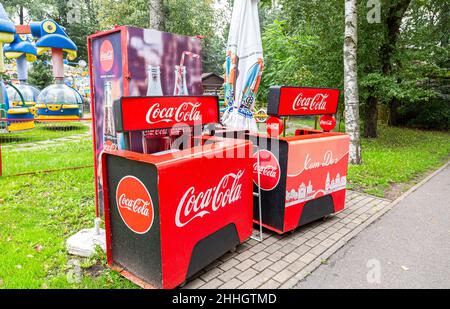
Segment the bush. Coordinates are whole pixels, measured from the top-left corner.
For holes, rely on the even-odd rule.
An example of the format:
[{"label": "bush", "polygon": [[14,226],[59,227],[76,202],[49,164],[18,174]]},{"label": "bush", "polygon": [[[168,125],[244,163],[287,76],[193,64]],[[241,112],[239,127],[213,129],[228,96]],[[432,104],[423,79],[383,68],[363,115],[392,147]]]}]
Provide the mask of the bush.
[{"label": "bush", "polygon": [[402,121],[405,125],[418,128],[429,129],[447,130],[450,129],[450,101],[439,98],[435,98],[426,103],[420,103],[406,104],[399,108],[398,112],[402,119]]}]

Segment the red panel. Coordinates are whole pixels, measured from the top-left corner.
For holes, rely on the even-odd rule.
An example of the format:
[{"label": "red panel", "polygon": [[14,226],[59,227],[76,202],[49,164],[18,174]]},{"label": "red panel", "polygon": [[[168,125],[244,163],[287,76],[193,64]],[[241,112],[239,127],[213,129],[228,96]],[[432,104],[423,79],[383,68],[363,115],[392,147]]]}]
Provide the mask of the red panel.
[{"label": "red panel", "polygon": [[128,34],[128,29],[125,27],[121,26],[117,26],[117,28],[121,29],[121,48],[123,57],[122,59],[122,63],[123,85],[123,95],[128,97],[129,93],[129,85],[131,77],[128,68],[128,50],[127,46]]},{"label": "red panel", "polygon": [[31,33],[30,26],[28,25],[18,25],[14,26],[16,27],[16,33],[19,34],[29,34]]},{"label": "red panel", "polygon": [[163,284],[163,288],[173,288],[185,280],[194,247],[201,240],[231,223],[235,225],[241,242],[250,236],[252,232],[253,198],[252,173],[252,160],[249,156],[238,158],[225,158],[231,151],[235,154],[251,153],[251,143],[247,142],[232,148],[223,148],[211,158],[199,157],[186,159],[181,162],[177,160],[158,167],[159,183],[158,187],[160,208]]},{"label": "red panel", "polygon": [[123,131],[138,131],[156,129],[170,128],[175,125],[179,126],[183,125],[190,126],[212,123],[218,123],[219,112],[218,107],[218,100],[217,96],[164,96],[160,97],[125,97],[121,98],[122,118],[123,123],[122,127]]},{"label": "red panel", "polygon": [[[98,176],[97,165],[96,142],[96,133],[95,116],[95,112],[92,112],[92,125],[93,135],[92,133],[93,138],[92,140],[93,144],[93,148],[94,170],[94,176],[95,182],[94,180],[95,190],[95,205],[96,217],[100,216],[99,215],[98,196],[98,180],[97,182]],[[92,47],[91,42],[91,38],[89,35],[87,38],[88,64],[90,81],[90,91],[91,101],[90,103],[91,107],[91,111],[94,111],[95,104],[95,100],[93,80],[93,68],[92,63],[93,63],[91,47]]]},{"label": "red panel", "polygon": [[330,194],[332,194],[335,210],[338,211],[344,207],[347,170],[348,166],[348,149],[349,137],[345,133],[333,136],[320,138],[303,141],[291,141],[289,144],[286,186],[286,197],[285,222],[284,231],[288,231],[297,227],[301,213],[306,202]]},{"label": "red panel", "polygon": [[[95,91],[93,75],[94,73],[93,61],[92,48],[92,39],[104,36],[121,31],[127,30],[125,26],[120,26],[113,29],[105,31],[99,31],[94,34],[88,36],[87,39],[88,61],[90,81],[91,110],[92,112],[93,144],[94,171],[95,197],[95,208],[97,218],[100,214],[99,207],[98,180],[98,173],[97,155],[98,155],[96,147],[97,142],[96,139],[97,134],[96,129],[95,104]],[[127,59],[127,51],[123,49],[122,45],[122,54],[125,59]],[[124,85],[128,86],[128,80],[124,80]],[[127,44],[122,39],[122,44]],[[126,92],[123,94],[128,95],[128,93]]]},{"label": "red panel", "polygon": [[[104,180],[103,196],[104,198],[104,215],[105,223],[106,243],[106,247],[107,261],[108,265],[113,266],[112,247],[111,235],[110,222],[110,216],[108,194],[109,186],[108,184],[107,169],[103,167],[102,172],[102,176]],[[101,158],[102,162],[102,166],[105,167],[106,165],[106,156],[102,154]],[[96,216],[98,216],[98,207],[96,204]],[[98,193],[96,189],[96,196]],[[96,201],[97,203],[97,198]]]},{"label": "red panel", "polygon": [[269,102],[269,104],[278,104],[278,114],[281,116],[291,116],[314,115],[332,114],[336,113],[339,99],[339,89],[315,88],[285,87],[281,87],[279,90],[279,102],[273,103]]}]

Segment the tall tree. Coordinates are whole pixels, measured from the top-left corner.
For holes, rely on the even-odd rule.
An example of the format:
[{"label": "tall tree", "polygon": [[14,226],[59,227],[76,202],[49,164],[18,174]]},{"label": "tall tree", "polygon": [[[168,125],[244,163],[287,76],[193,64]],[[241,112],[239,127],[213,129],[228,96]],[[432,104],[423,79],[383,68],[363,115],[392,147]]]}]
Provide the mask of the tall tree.
[{"label": "tall tree", "polygon": [[384,8],[380,25],[376,26],[365,24],[364,30],[367,37],[373,29],[378,30],[378,34],[373,34],[369,39],[372,44],[372,48],[378,49],[369,56],[373,61],[366,61],[364,70],[367,74],[363,82],[367,91],[367,95],[364,112],[364,137],[371,138],[377,137],[378,113],[378,107],[380,103],[387,104],[389,109],[389,124],[393,125],[397,124],[397,112],[399,101],[398,89],[402,81],[397,72],[402,70],[402,61],[400,55],[400,50],[398,42],[401,34],[401,25],[411,0],[397,0],[384,2],[382,7]]},{"label": "tall tree", "polygon": [[150,0],[148,1],[149,7],[149,12],[150,28],[162,31],[165,30],[164,27],[164,18],[163,1],[161,0]]},{"label": "tall tree", "polygon": [[350,136],[349,158],[349,162],[353,164],[361,164],[361,148],[359,126],[359,101],[358,90],[357,67],[357,0],[345,0],[345,24],[344,47],[344,86],[345,108],[345,123],[346,131]]},{"label": "tall tree", "polygon": [[[401,23],[407,9],[411,2],[411,0],[401,0],[394,5],[389,8],[388,12],[387,21],[386,21],[388,29],[386,37],[380,51],[382,62],[382,71],[385,76],[390,76],[392,71],[392,56],[395,49],[400,31]],[[397,120],[397,116],[398,100],[396,97],[392,97],[388,105],[389,107],[389,125],[396,125],[398,121]],[[401,62],[397,61],[397,65],[401,66]]]}]

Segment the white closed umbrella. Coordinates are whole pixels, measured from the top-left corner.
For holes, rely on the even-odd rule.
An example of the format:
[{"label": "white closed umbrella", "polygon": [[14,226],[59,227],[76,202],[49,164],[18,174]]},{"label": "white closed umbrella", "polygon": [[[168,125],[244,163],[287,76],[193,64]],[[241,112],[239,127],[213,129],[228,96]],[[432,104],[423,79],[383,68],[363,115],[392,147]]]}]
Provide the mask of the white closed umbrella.
[{"label": "white closed umbrella", "polygon": [[226,53],[225,72],[225,100],[227,107],[222,116],[222,123],[227,127],[243,129],[248,129],[253,132],[257,132],[257,125],[253,115],[253,109],[255,102],[256,95],[260,81],[263,68],[263,56],[258,11],[258,4],[259,0],[235,0],[234,2]]}]

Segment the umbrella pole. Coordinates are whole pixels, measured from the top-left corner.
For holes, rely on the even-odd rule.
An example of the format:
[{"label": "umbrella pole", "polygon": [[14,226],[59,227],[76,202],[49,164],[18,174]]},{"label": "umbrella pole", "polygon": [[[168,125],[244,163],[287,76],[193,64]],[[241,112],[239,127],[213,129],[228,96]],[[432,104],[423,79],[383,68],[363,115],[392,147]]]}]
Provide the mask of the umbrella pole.
[{"label": "umbrella pole", "polygon": [[[3,42],[0,42],[0,85],[4,84],[3,83],[3,73],[5,72],[4,61],[3,44]],[[3,87],[1,87],[0,94],[0,105],[4,103],[3,92]]]}]

